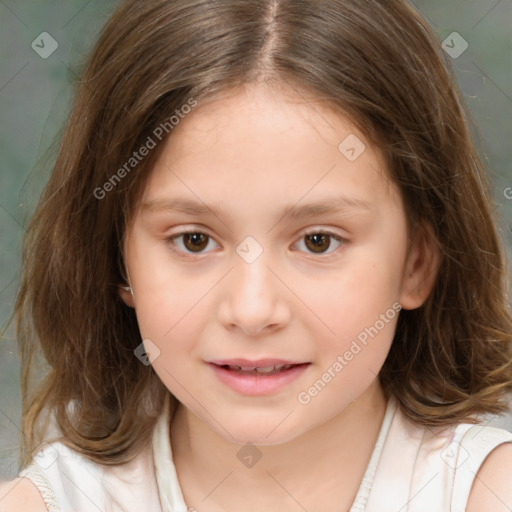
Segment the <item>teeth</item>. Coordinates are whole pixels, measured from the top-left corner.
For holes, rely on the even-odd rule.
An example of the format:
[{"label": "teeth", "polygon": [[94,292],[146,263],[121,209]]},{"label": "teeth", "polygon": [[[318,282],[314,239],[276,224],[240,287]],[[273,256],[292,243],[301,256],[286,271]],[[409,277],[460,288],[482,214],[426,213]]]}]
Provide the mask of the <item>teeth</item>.
[{"label": "teeth", "polygon": [[229,365],[230,370],[250,372],[254,372],[255,371],[259,373],[270,373],[274,371],[279,371],[283,369],[288,370],[292,365],[284,364],[276,365],[265,367],[242,367],[234,365]]},{"label": "teeth", "polygon": [[273,371],[277,367],[273,366],[269,366],[269,367],[260,368],[256,368],[256,371],[260,373],[269,373]]}]

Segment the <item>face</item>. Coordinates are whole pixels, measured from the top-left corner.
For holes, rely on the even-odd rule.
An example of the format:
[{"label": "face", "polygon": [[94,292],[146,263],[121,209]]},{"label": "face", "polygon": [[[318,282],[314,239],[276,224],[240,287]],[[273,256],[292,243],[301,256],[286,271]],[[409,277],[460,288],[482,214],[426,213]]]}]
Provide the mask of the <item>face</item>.
[{"label": "face", "polygon": [[191,415],[228,440],[262,445],[283,443],[323,425],[339,415],[356,399],[360,400],[378,385],[377,377],[391,345],[400,307],[415,308],[424,300],[421,271],[425,256],[421,249],[409,244],[406,217],[398,191],[387,178],[381,155],[344,116],[283,91],[253,85],[221,99],[200,104],[174,130],[150,176],[125,241],[125,260],[134,296],[121,292],[126,303],[135,308],[141,334],[150,352],[160,352],[151,364],[165,385]]}]

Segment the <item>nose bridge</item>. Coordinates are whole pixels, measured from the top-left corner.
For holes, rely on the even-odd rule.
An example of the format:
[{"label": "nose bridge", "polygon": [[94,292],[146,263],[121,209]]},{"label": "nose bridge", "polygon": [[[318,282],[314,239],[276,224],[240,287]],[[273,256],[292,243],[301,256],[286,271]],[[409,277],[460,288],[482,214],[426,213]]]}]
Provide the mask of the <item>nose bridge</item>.
[{"label": "nose bridge", "polygon": [[269,260],[270,252],[262,250],[256,257],[253,251],[251,259],[246,255],[255,249],[249,243],[248,247],[241,243],[237,250],[250,248],[246,253],[236,255],[234,267],[226,282],[223,304],[221,310],[221,321],[227,326],[235,325],[248,333],[255,333],[271,326],[275,327],[284,323],[289,315],[286,303],[285,292],[273,272],[268,267],[276,266]]},{"label": "nose bridge", "polygon": [[253,307],[262,307],[266,302],[274,300],[273,296],[275,292],[272,280],[272,274],[266,266],[269,265],[268,254],[264,252],[252,261],[241,258],[236,262],[230,284],[230,292],[234,301],[242,301],[246,309]]},{"label": "nose bridge", "polygon": [[236,248],[235,266],[233,280],[233,286],[237,293],[241,293],[250,297],[262,297],[265,291],[269,291],[268,288],[271,284],[268,282],[271,273],[266,266],[272,264],[269,260],[271,253],[267,246],[266,250],[253,236],[247,236]]}]

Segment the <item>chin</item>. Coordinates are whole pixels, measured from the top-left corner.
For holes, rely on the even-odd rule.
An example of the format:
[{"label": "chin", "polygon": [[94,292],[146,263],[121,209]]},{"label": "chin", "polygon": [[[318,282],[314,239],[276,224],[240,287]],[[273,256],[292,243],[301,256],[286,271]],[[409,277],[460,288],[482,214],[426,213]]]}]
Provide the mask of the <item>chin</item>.
[{"label": "chin", "polygon": [[304,426],[298,426],[295,422],[291,423],[284,414],[278,418],[270,417],[266,419],[261,418],[261,412],[258,418],[251,418],[247,417],[243,420],[237,421],[232,417],[228,428],[229,434],[217,425],[209,425],[216,430],[216,432],[228,441],[243,445],[248,444],[252,444],[256,446],[275,446],[287,443],[293,440],[305,432]]}]

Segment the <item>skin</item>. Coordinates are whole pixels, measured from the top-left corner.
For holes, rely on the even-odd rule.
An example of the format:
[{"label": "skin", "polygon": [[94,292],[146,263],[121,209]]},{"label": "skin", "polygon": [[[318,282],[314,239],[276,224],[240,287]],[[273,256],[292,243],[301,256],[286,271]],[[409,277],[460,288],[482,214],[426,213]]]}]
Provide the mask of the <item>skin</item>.
[{"label": "skin", "polygon": [[[177,126],[149,180],[141,203],[176,195],[223,206],[230,219],[139,210],[127,234],[125,253],[133,295],[121,289],[122,300],[135,309],[143,338],[149,338],[161,351],[152,366],[179,402],[172,421],[171,438],[174,461],[187,505],[200,512],[249,511],[282,511],[337,512],[350,509],[370,457],[385,411],[385,400],[376,377],[390,346],[396,321],[390,323],[306,406],[296,398],[327,370],[361,330],[371,325],[397,300],[406,310],[421,306],[432,288],[439,258],[427,228],[408,241],[404,211],[397,190],[387,182],[378,151],[365,141],[366,151],[352,163],[337,151],[337,146],[350,132],[365,140],[346,119],[285,91],[275,91],[255,86],[219,101],[203,104]],[[243,397],[226,388],[213,377],[204,361],[214,357],[285,357],[312,363],[298,381],[269,397]],[[504,444],[491,452],[475,476],[466,511],[506,512],[512,510],[512,444]],[[297,220],[275,214],[286,205],[327,198],[335,191],[366,199],[372,207],[366,212],[350,210]],[[0,483],[1,510],[38,512],[47,510],[37,488],[26,477]],[[168,238],[191,224],[216,240],[201,257],[173,252]],[[308,253],[302,236],[305,227],[328,228],[347,240],[330,258]],[[234,250],[246,236],[253,236],[265,251],[249,265]],[[254,467],[245,467],[236,456],[247,441],[257,445],[261,458]]]},{"label": "skin", "polygon": [[[202,512],[238,510],[241,502],[245,511],[348,511],[354,499],[380,429],[386,402],[377,377],[390,348],[398,316],[387,322],[374,338],[306,405],[297,400],[351,345],[352,341],[398,302],[405,310],[420,307],[433,287],[439,257],[427,229],[410,238],[403,206],[398,190],[388,179],[381,155],[345,117],[288,89],[253,84],[224,97],[202,103],[176,126],[151,174],[125,240],[125,261],[133,294],[121,289],[122,299],[136,311],[142,338],[150,340],[161,352],[152,364],[159,377],[179,402],[172,423],[171,438],[174,460],[187,504]],[[268,396],[245,396],[222,384],[206,361],[240,357],[253,360],[268,357],[311,363],[296,380]],[[338,211],[293,218],[289,208],[341,196],[366,202],[366,208],[345,205]],[[211,208],[222,207],[222,215],[209,212],[196,216],[166,208],[165,202],[176,198],[192,200]],[[349,134],[355,134],[367,147],[355,161],[349,161],[337,148]],[[239,449],[248,442],[256,445],[262,457],[252,468],[245,467],[236,456]],[[249,264],[235,250],[250,235],[264,251]],[[304,231],[320,233],[327,231],[339,238],[323,239],[325,253],[313,252]],[[208,235],[200,253],[179,234],[187,229]]]}]

